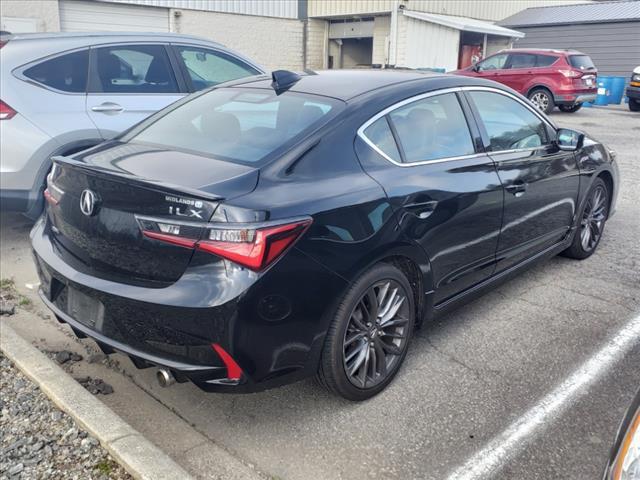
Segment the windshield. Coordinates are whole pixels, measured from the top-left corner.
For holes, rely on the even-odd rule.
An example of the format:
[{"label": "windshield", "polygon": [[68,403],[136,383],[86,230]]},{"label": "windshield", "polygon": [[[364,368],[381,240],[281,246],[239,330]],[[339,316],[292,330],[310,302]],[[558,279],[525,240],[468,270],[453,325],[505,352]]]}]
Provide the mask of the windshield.
[{"label": "windshield", "polygon": [[343,103],[331,98],[288,92],[277,95],[270,89],[222,88],[213,90],[175,108],[148,125],[141,124],[143,130],[135,129],[125,141],[151,144],[184,150],[246,164],[257,164],[277,149],[290,145],[305,132],[323,124],[340,110]]},{"label": "windshield", "polygon": [[593,63],[591,59],[588,55],[570,55],[569,58],[570,63],[573,67],[578,68],[582,70],[586,70],[595,69],[595,65]]}]

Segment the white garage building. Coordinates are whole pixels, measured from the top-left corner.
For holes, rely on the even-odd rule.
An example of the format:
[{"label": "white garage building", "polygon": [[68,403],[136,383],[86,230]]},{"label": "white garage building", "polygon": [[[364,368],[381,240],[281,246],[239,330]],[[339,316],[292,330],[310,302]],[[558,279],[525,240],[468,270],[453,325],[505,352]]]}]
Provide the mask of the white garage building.
[{"label": "white garage building", "polygon": [[469,61],[508,47],[524,33],[494,23],[531,6],[572,4],[580,0],[2,0],[0,14],[2,29],[14,32],[43,31],[124,31],[177,32],[202,36],[219,42],[248,56],[270,69],[282,68],[295,70],[329,68],[344,68],[375,65],[452,70]]}]

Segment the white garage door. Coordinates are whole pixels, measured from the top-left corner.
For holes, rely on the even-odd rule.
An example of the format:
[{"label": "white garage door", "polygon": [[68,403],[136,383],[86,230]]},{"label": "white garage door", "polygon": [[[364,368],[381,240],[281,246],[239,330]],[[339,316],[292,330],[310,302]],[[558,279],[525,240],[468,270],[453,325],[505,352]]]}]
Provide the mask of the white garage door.
[{"label": "white garage door", "polygon": [[120,4],[91,0],[84,1],[80,0],[60,0],[60,15],[61,31],[65,32],[82,31],[124,31],[147,32],[169,32],[169,8],[150,7]]}]

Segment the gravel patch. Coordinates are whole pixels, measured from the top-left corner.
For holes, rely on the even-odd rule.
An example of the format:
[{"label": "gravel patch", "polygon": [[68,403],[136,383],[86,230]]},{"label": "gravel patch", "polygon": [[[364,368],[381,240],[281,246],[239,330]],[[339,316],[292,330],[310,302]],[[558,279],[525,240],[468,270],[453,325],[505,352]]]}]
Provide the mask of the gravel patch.
[{"label": "gravel patch", "polygon": [[67,415],[58,409],[37,387],[12,365],[7,358],[0,354],[0,479],[60,479],[105,480],[109,479],[128,480],[132,478],[99,444],[97,440],[84,431]]}]

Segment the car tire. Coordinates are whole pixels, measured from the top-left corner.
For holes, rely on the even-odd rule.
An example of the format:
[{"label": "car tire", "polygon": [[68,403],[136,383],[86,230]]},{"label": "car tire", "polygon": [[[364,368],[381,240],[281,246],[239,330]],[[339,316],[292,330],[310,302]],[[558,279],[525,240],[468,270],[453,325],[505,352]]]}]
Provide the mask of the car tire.
[{"label": "car tire", "polygon": [[528,93],[528,98],[534,106],[546,114],[548,114],[554,110],[555,104],[552,93],[545,88],[535,88]]},{"label": "car tire", "polygon": [[571,246],[561,253],[564,256],[576,259],[584,259],[589,257],[594,253],[600,242],[605,226],[609,211],[609,197],[610,193],[605,183],[601,178],[597,178],[593,183],[590,189],[579,217],[580,221],[574,235]]},{"label": "car tire", "polygon": [[629,104],[628,102],[629,110],[633,112],[637,112],[640,111],[640,102],[637,100],[629,98]]},{"label": "car tire", "polygon": [[582,103],[577,103],[579,104],[569,105],[559,105],[558,107],[562,112],[569,113],[574,113],[581,109],[582,107]]},{"label": "car tire", "polygon": [[379,393],[393,380],[405,358],[415,323],[415,312],[413,292],[405,275],[392,264],[380,263],[363,273],[351,286],[338,305],[325,339],[317,376],[319,383],[335,394],[352,401],[363,401]]}]

